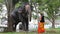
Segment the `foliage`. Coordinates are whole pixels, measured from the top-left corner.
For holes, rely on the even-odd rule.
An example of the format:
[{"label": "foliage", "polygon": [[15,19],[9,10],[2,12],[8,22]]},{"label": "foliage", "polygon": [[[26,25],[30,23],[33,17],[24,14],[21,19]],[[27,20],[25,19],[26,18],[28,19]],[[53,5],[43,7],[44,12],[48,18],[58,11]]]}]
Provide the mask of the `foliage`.
[{"label": "foliage", "polygon": [[20,1],[18,0],[12,0],[12,1],[14,5]]},{"label": "foliage", "polygon": [[33,15],[33,18],[36,19],[37,19],[37,15]]},{"label": "foliage", "polygon": [[0,0],[0,3],[3,3],[4,0]]},{"label": "foliage", "polygon": [[[47,13],[47,16],[44,16],[52,23],[55,23],[55,19],[59,16],[55,15],[59,13],[60,1],[60,0],[31,0],[34,2],[39,4],[39,8],[38,8],[40,11],[41,12],[45,11],[43,12]],[[53,25],[54,25],[55,24],[53,24]]]},{"label": "foliage", "polygon": [[20,0],[23,2],[28,2],[30,0]]},{"label": "foliage", "polygon": [[[58,14],[59,10],[58,8],[60,7],[60,1],[59,3],[60,0],[41,0],[42,3],[41,4],[38,2],[40,4],[39,9],[46,12],[50,19],[51,18],[54,16],[54,18],[58,16],[55,15]],[[45,11],[45,9],[46,9],[46,10]]]}]

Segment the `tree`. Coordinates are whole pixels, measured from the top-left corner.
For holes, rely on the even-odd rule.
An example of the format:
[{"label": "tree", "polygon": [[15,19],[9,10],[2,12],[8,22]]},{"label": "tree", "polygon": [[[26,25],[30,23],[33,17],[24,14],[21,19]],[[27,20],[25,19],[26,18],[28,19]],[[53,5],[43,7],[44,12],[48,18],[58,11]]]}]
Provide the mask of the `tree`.
[{"label": "tree", "polygon": [[55,1],[57,0],[51,0],[48,4],[48,11],[46,11],[46,12],[49,17],[49,22],[50,20],[52,24],[52,28],[55,28],[55,21],[58,16],[56,14],[60,13],[59,12],[59,9],[58,8],[60,7],[60,3],[59,0]]},{"label": "tree", "polygon": [[52,24],[52,28],[55,28],[55,21],[58,16],[56,14],[60,13],[59,12],[59,9],[58,9],[60,6],[60,0],[32,0],[33,3],[35,3],[34,7],[35,6],[36,8],[36,3],[40,4],[39,5],[39,8],[37,8],[41,11],[38,12],[43,12],[43,11],[47,13],[47,16],[45,16]]},{"label": "tree", "polygon": [[39,9],[46,12],[48,16],[47,17],[45,16],[52,24],[52,28],[55,28],[55,21],[58,16],[56,14],[60,13],[59,12],[59,9],[58,9],[60,6],[60,0],[41,0],[42,4],[40,4]]},{"label": "tree", "polygon": [[12,32],[13,31],[13,27],[12,29],[13,26],[12,23],[11,19],[12,20],[10,16],[10,14],[15,7],[15,4],[19,2],[19,0],[5,0],[5,2],[7,9],[8,13],[7,11],[8,15],[8,26],[7,31]]}]

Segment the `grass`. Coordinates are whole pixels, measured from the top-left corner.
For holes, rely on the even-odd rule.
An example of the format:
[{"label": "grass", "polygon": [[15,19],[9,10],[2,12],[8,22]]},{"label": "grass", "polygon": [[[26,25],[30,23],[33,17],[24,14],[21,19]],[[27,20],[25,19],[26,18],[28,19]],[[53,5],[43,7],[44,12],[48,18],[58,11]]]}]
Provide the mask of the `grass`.
[{"label": "grass", "polygon": [[[60,34],[60,28],[54,29],[53,29],[49,28],[51,29],[46,29],[46,32],[44,33],[41,34]],[[1,34],[39,34],[36,32],[3,32],[5,33],[0,33]]]},{"label": "grass", "polygon": [[38,34],[34,32],[8,32],[6,33],[0,33],[1,34]]},{"label": "grass", "polygon": [[42,34],[60,34],[60,28],[53,29],[49,28],[51,29],[46,29],[46,32]]}]

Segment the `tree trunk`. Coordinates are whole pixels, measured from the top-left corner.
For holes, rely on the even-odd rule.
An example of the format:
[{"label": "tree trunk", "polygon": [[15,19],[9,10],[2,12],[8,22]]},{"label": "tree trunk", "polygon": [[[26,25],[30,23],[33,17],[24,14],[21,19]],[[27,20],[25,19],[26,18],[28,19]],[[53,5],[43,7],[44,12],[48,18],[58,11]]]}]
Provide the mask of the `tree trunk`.
[{"label": "tree trunk", "polygon": [[11,19],[10,14],[14,8],[13,3],[12,5],[12,0],[5,0],[7,1],[6,4],[7,9],[8,13],[7,11],[8,15],[8,27],[6,31],[8,32],[12,32],[13,30],[13,28],[11,27],[13,27]]},{"label": "tree trunk", "polygon": [[52,18],[52,28],[55,28],[55,20],[56,19]]}]

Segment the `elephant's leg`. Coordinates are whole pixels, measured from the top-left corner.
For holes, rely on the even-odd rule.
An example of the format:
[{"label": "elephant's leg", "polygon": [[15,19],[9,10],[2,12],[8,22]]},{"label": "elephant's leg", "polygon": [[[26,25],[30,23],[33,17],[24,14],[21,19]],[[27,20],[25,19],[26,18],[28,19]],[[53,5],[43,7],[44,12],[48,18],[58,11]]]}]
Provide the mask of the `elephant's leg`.
[{"label": "elephant's leg", "polygon": [[25,31],[26,31],[30,30],[28,28],[29,22],[28,24],[28,19],[26,19],[25,24]]},{"label": "elephant's leg", "polygon": [[14,31],[16,31],[17,24],[20,22],[16,22],[14,25]]},{"label": "elephant's leg", "polygon": [[25,30],[25,22],[23,20],[22,25],[22,30],[26,31]]},{"label": "elephant's leg", "polygon": [[28,31],[28,22],[26,22],[26,29],[24,30]]},{"label": "elephant's leg", "polygon": [[17,17],[11,15],[12,21],[11,19],[12,23],[13,28],[12,26],[14,32],[15,30],[16,32],[16,27],[18,23],[18,21]]},{"label": "elephant's leg", "polygon": [[23,28],[24,31],[28,31],[28,26],[29,22],[28,24],[28,19],[26,19],[22,22]]},{"label": "elephant's leg", "polygon": [[15,21],[15,23],[13,23],[13,31],[16,31],[16,27],[19,22]]}]

